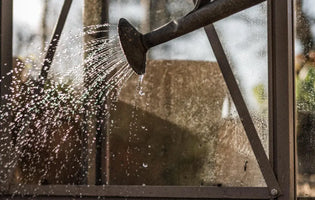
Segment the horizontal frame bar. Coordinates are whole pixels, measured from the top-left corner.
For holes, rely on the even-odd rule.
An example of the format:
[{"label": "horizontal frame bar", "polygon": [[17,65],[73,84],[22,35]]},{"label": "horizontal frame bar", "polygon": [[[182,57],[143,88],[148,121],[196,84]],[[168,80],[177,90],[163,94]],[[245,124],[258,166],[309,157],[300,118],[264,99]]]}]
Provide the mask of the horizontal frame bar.
[{"label": "horizontal frame bar", "polygon": [[[6,199],[23,200],[28,200],[32,199],[39,200],[83,200],[81,199],[90,200],[95,200],[96,198],[96,197],[79,197],[80,196],[75,197],[63,196],[38,196],[34,197],[26,196],[13,196],[15,197],[9,196],[4,196],[2,197]],[[126,198],[122,197],[97,197],[98,200],[148,200],[148,198],[146,197],[130,197]],[[151,198],[149,199],[160,200],[179,200],[179,198]],[[193,200],[190,198],[180,198],[180,200]],[[207,199],[201,198],[197,198],[194,200],[205,200]],[[242,199],[234,199],[237,200],[244,200]],[[211,200],[211,198],[206,198],[209,199]]]},{"label": "horizontal frame bar", "polygon": [[106,185],[102,186],[62,185],[41,186],[35,185],[27,185],[23,186],[11,186],[8,195],[11,194],[25,196],[65,196],[96,197],[129,197],[166,198],[206,198],[210,199],[213,198],[236,199],[270,199],[269,191],[267,187],[218,187],[196,186],[110,186]]}]

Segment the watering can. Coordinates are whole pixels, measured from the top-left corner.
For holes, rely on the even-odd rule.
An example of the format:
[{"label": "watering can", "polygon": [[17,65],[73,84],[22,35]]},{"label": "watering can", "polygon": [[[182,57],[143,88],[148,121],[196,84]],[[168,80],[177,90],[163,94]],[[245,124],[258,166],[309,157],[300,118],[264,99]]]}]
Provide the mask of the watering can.
[{"label": "watering can", "polygon": [[157,29],[145,34],[138,32],[125,18],[121,18],[119,22],[118,29],[121,45],[125,55],[129,64],[136,73],[140,75],[145,74],[146,62],[146,52],[153,47],[171,40],[218,21],[240,11],[263,2],[265,0],[197,0],[195,3],[195,8],[188,14],[176,20],[172,21]]}]

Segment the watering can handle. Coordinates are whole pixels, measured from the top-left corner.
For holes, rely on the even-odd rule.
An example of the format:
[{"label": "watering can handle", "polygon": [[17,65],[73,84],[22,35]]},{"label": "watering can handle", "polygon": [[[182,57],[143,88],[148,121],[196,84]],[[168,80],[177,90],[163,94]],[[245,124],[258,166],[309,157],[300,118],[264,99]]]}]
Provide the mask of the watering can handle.
[{"label": "watering can handle", "polygon": [[195,5],[194,9],[190,12],[190,13],[195,11],[202,7],[204,5],[212,1],[213,0],[193,0]]}]

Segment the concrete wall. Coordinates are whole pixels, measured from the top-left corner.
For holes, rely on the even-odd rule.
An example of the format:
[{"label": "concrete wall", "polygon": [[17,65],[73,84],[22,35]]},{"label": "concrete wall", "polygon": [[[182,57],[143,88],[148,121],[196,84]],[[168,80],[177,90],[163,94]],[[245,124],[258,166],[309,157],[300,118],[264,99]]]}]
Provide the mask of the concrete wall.
[{"label": "concrete wall", "polygon": [[120,93],[119,100],[112,109],[111,115],[110,148],[112,153],[110,169],[110,184],[133,184],[166,185],[214,185],[237,186],[262,186],[264,182],[246,137],[242,126],[239,120],[231,118],[227,119],[222,119],[222,107],[224,99],[228,94],[226,86],[216,63],[190,61],[149,61],[143,83],[139,85],[138,75],[133,76],[126,84]]},{"label": "concrete wall", "polygon": [[[102,170],[106,170],[106,181],[113,185],[193,185],[238,186],[263,186],[264,182],[250,147],[239,119],[235,118],[222,118],[221,114],[223,101],[228,92],[218,67],[216,63],[189,61],[149,61],[146,74],[141,85],[139,85],[139,77],[135,74],[125,85],[121,91],[117,101],[111,104],[107,131],[108,142],[102,146],[102,151],[107,153],[101,157],[108,160],[102,163]],[[81,142],[87,139],[82,137],[79,124],[70,124],[64,121],[58,129],[48,129],[48,135],[47,144],[42,142],[42,139],[36,131],[29,133],[31,143],[25,145],[16,176],[16,183],[69,184],[80,184],[85,183],[85,177],[82,173],[82,154],[87,145]],[[96,155],[94,145],[89,145],[89,172],[87,176],[88,184],[94,184]],[[68,130],[71,130],[66,141],[62,141],[63,136]],[[61,144],[59,152],[54,154],[54,148]],[[39,116],[38,121],[44,121],[43,116]],[[96,135],[90,132],[90,139]],[[37,130],[34,126],[31,130]]]}]

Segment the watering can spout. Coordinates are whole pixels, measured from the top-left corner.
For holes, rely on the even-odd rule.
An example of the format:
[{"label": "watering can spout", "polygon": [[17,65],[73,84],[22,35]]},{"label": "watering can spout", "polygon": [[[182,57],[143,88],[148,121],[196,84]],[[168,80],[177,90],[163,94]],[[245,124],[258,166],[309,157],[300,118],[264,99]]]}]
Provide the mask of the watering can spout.
[{"label": "watering can spout", "polygon": [[143,37],[143,35],[136,30],[126,19],[123,18],[119,20],[118,31],[120,39],[120,43],[129,64],[132,68],[137,74],[141,75],[145,73],[146,57],[147,48],[145,48],[142,41]]},{"label": "watering can spout", "polygon": [[120,19],[118,29],[121,44],[128,62],[135,72],[140,75],[145,73],[146,59],[146,53],[148,49],[176,38],[203,27],[229,16],[235,13],[265,1],[266,0],[198,0],[195,9],[187,15],[171,22],[151,32],[144,34],[139,33],[126,19]]}]

